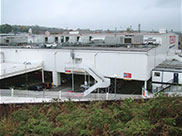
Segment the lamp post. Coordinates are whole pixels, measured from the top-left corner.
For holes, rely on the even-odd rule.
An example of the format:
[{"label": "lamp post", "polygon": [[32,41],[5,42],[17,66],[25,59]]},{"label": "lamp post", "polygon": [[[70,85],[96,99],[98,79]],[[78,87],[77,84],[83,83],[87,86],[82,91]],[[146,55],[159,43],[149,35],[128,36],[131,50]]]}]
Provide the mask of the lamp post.
[{"label": "lamp post", "polygon": [[118,75],[114,74],[115,82],[115,86],[114,90],[115,96],[116,98],[116,86],[117,88],[116,84],[117,76]]},{"label": "lamp post", "polygon": [[72,60],[72,91],[74,91],[74,74],[73,72],[74,68],[74,60]]},{"label": "lamp post", "polygon": [[74,91],[74,68],[75,54],[73,49],[70,53],[70,55],[72,59],[72,91]]}]

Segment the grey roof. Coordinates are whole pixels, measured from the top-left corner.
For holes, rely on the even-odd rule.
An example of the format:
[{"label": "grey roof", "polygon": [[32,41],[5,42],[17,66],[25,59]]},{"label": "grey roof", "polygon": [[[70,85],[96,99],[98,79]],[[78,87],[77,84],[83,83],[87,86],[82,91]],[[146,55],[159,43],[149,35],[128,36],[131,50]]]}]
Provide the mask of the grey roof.
[{"label": "grey roof", "polygon": [[182,72],[182,62],[175,60],[166,60],[160,64],[156,67],[154,68],[154,72],[155,70],[164,71],[172,71],[176,72],[174,71]]},{"label": "grey roof", "polygon": [[59,49],[63,49],[78,50],[96,50],[111,51],[125,51],[140,52],[147,52],[153,48],[145,47],[147,48],[143,48],[129,47],[131,48],[123,47],[63,47]]},{"label": "grey roof", "polygon": [[[56,48],[43,48],[34,46],[33,45],[31,49],[43,49],[50,50],[48,49],[58,50],[62,50],[60,49],[65,50],[92,50],[107,51],[123,51],[138,52],[147,52],[156,47],[157,47],[157,45],[153,46],[150,46],[139,45],[135,46],[131,46],[127,47],[128,46],[124,47],[126,46],[121,47],[123,46],[114,47],[110,47],[104,46],[106,47],[102,46],[104,47],[94,46],[68,46],[62,47],[60,46]],[[22,46],[17,47],[19,46],[0,46],[0,48],[9,48],[9,49],[13,48],[22,49],[20,48],[26,49],[30,49]]]}]

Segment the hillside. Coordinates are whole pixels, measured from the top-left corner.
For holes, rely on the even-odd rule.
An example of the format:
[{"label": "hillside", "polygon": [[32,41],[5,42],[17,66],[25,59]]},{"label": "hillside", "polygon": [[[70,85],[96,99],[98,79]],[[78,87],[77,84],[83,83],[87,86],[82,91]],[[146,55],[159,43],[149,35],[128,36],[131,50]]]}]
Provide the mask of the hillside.
[{"label": "hillside", "polygon": [[29,29],[30,28],[31,28],[33,33],[36,34],[43,34],[47,31],[48,31],[52,34],[58,34],[63,32],[64,30],[65,29],[58,28],[44,27],[36,25],[34,26],[17,25],[2,24],[4,25],[0,25],[0,33],[8,33],[12,32],[14,33],[25,32],[27,33]]}]

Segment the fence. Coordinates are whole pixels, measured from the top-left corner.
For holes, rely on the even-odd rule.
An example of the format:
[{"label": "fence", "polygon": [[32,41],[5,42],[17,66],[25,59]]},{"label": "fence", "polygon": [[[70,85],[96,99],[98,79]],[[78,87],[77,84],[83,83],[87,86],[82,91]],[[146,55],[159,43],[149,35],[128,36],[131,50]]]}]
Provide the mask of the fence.
[{"label": "fence", "polygon": [[119,100],[129,98],[140,99],[141,97],[141,95],[133,95],[119,94],[101,93],[92,93],[85,97],[84,98],[83,93],[73,92],[54,91],[46,91],[48,90],[40,91],[31,91],[23,90],[5,89],[1,89],[0,92],[0,97],[4,97],[13,98],[13,97],[20,98],[29,98],[52,99],[69,100],[67,99],[74,100],[83,100],[87,101],[98,100]]}]

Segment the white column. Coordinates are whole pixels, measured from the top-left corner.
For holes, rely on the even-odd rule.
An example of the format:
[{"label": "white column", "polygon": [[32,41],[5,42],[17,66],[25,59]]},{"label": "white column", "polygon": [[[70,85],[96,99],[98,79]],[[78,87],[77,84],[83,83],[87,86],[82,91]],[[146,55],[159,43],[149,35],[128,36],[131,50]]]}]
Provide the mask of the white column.
[{"label": "white column", "polygon": [[144,81],[144,87],[147,91],[147,81]]},{"label": "white column", "polygon": [[44,70],[42,68],[42,83],[44,83],[45,82],[44,77]]},{"label": "white column", "polygon": [[11,88],[11,96],[14,96],[14,88]]},{"label": "white column", "polygon": [[53,85],[57,86],[61,85],[61,80],[60,73],[55,71],[52,72],[53,81]]}]

